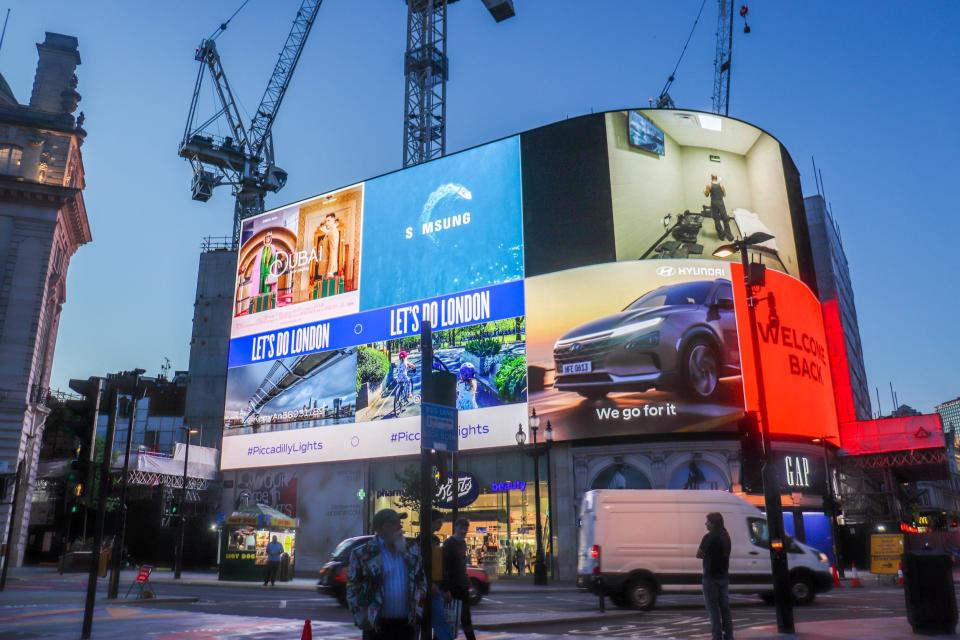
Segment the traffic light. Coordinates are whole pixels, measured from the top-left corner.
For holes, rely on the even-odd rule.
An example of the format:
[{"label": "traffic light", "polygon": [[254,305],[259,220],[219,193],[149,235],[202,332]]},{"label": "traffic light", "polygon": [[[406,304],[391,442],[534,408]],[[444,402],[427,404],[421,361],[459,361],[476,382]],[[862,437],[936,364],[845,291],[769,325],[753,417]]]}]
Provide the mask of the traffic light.
[{"label": "traffic light", "polygon": [[89,479],[90,467],[90,461],[83,456],[83,448],[79,443],[75,449],[75,459],[71,461],[70,468],[67,477],[68,485],[74,485],[72,492],[74,496],[78,498],[83,496]]},{"label": "traffic light", "polygon": [[763,463],[763,449],[757,412],[748,412],[741,421],[740,426],[741,460],[741,484],[744,491],[748,493],[762,493],[763,489],[762,469]]},{"label": "traffic light", "polygon": [[457,379],[456,374],[448,371],[443,371],[433,370],[431,373],[430,383],[424,396],[422,401],[448,407],[456,407],[456,389]]}]

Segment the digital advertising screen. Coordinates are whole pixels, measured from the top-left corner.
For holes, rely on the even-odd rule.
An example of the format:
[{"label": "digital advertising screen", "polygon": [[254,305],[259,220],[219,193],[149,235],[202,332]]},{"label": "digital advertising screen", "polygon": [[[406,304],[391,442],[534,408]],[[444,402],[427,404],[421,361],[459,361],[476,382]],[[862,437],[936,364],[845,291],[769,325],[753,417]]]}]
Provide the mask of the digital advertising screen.
[{"label": "digital advertising screen", "polygon": [[756,259],[771,267],[799,278],[800,271],[780,143],[770,135],[747,123],[713,114],[672,110],[644,110],[606,113],[608,155],[617,260],[680,258],[711,259],[716,247],[761,230],[774,238],[755,247]]},{"label": "digital advertising screen", "polygon": [[[810,289],[800,281],[768,269],[756,309],[756,331],[760,351],[755,352],[748,334],[749,322],[746,294],[743,287],[735,287],[734,293],[744,369],[751,373],[746,378],[745,391],[746,405],[752,412],[758,409],[759,390],[754,372],[757,358],[761,361],[766,402],[771,434],[833,439],[838,445],[838,420],[822,306]],[[733,276],[736,282],[743,282],[743,267],[738,264],[732,264]]]},{"label": "digital advertising screen", "polygon": [[730,271],[728,264],[705,261],[632,261],[589,266],[528,279],[526,286],[527,299],[529,378],[529,403],[543,420],[550,419],[557,440],[577,439],[603,436],[726,430],[735,431],[744,410],[743,386]]},{"label": "digital advertising screen", "polygon": [[[806,433],[834,420],[830,372],[812,341],[825,342],[817,297],[796,278],[800,251],[794,238],[781,145],[752,125],[710,114],[647,109],[585,116],[507,138],[304,200],[243,221],[229,352],[221,467],[233,469],[410,455],[420,450],[421,376],[429,365],[456,374],[460,450],[514,445],[517,424],[525,424],[532,409],[551,423],[557,440],[678,433],[735,433],[746,409],[755,407],[754,356],[746,335],[739,264],[711,257],[716,246],[761,229],[776,236],[750,256],[768,265],[768,280],[781,324],[763,328],[762,360],[786,391],[769,402],[776,433]],[[815,414],[818,427],[798,418],[797,398],[820,399],[831,400]],[[427,319],[434,330],[434,363],[421,360],[420,330]]]}]

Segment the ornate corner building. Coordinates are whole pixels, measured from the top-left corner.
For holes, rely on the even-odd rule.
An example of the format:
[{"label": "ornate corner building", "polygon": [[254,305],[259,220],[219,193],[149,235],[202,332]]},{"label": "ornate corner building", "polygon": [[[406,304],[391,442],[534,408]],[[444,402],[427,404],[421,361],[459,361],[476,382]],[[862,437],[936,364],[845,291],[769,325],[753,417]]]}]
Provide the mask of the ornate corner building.
[{"label": "ornate corner building", "polygon": [[[4,504],[0,509],[0,535],[13,545],[15,564],[21,564],[44,423],[48,414],[49,382],[61,310],[66,298],[66,276],[70,259],[80,246],[92,240],[83,194],[85,182],[81,149],[86,133],[83,128],[83,113],[73,117],[80,101],[75,70],[81,62],[77,38],[48,32],[37,46],[39,59],[29,104],[19,103],[4,78],[0,75],[0,473],[6,478]],[[7,540],[13,477],[22,463],[12,540]]]}]

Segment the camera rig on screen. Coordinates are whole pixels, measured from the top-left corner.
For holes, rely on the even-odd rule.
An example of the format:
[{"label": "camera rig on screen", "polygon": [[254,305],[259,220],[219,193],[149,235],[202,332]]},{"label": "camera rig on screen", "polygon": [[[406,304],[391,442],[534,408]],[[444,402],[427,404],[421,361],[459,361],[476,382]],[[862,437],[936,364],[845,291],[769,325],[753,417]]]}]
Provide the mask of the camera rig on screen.
[{"label": "camera rig on screen", "polygon": [[697,242],[704,218],[710,215],[709,207],[704,206],[701,213],[693,213],[687,210],[675,217],[669,213],[660,220],[666,230],[663,234],[639,259],[651,258],[651,254],[656,254],[653,258],[672,259],[703,255],[704,246]]}]

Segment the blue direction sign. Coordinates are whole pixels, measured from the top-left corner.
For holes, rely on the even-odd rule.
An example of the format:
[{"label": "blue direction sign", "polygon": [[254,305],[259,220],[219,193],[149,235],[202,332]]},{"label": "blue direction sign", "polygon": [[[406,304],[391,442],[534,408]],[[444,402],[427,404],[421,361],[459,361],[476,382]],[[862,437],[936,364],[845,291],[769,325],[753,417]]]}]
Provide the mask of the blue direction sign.
[{"label": "blue direction sign", "polygon": [[457,409],[431,403],[422,402],[421,407],[422,420],[421,448],[452,452],[458,450]]}]

